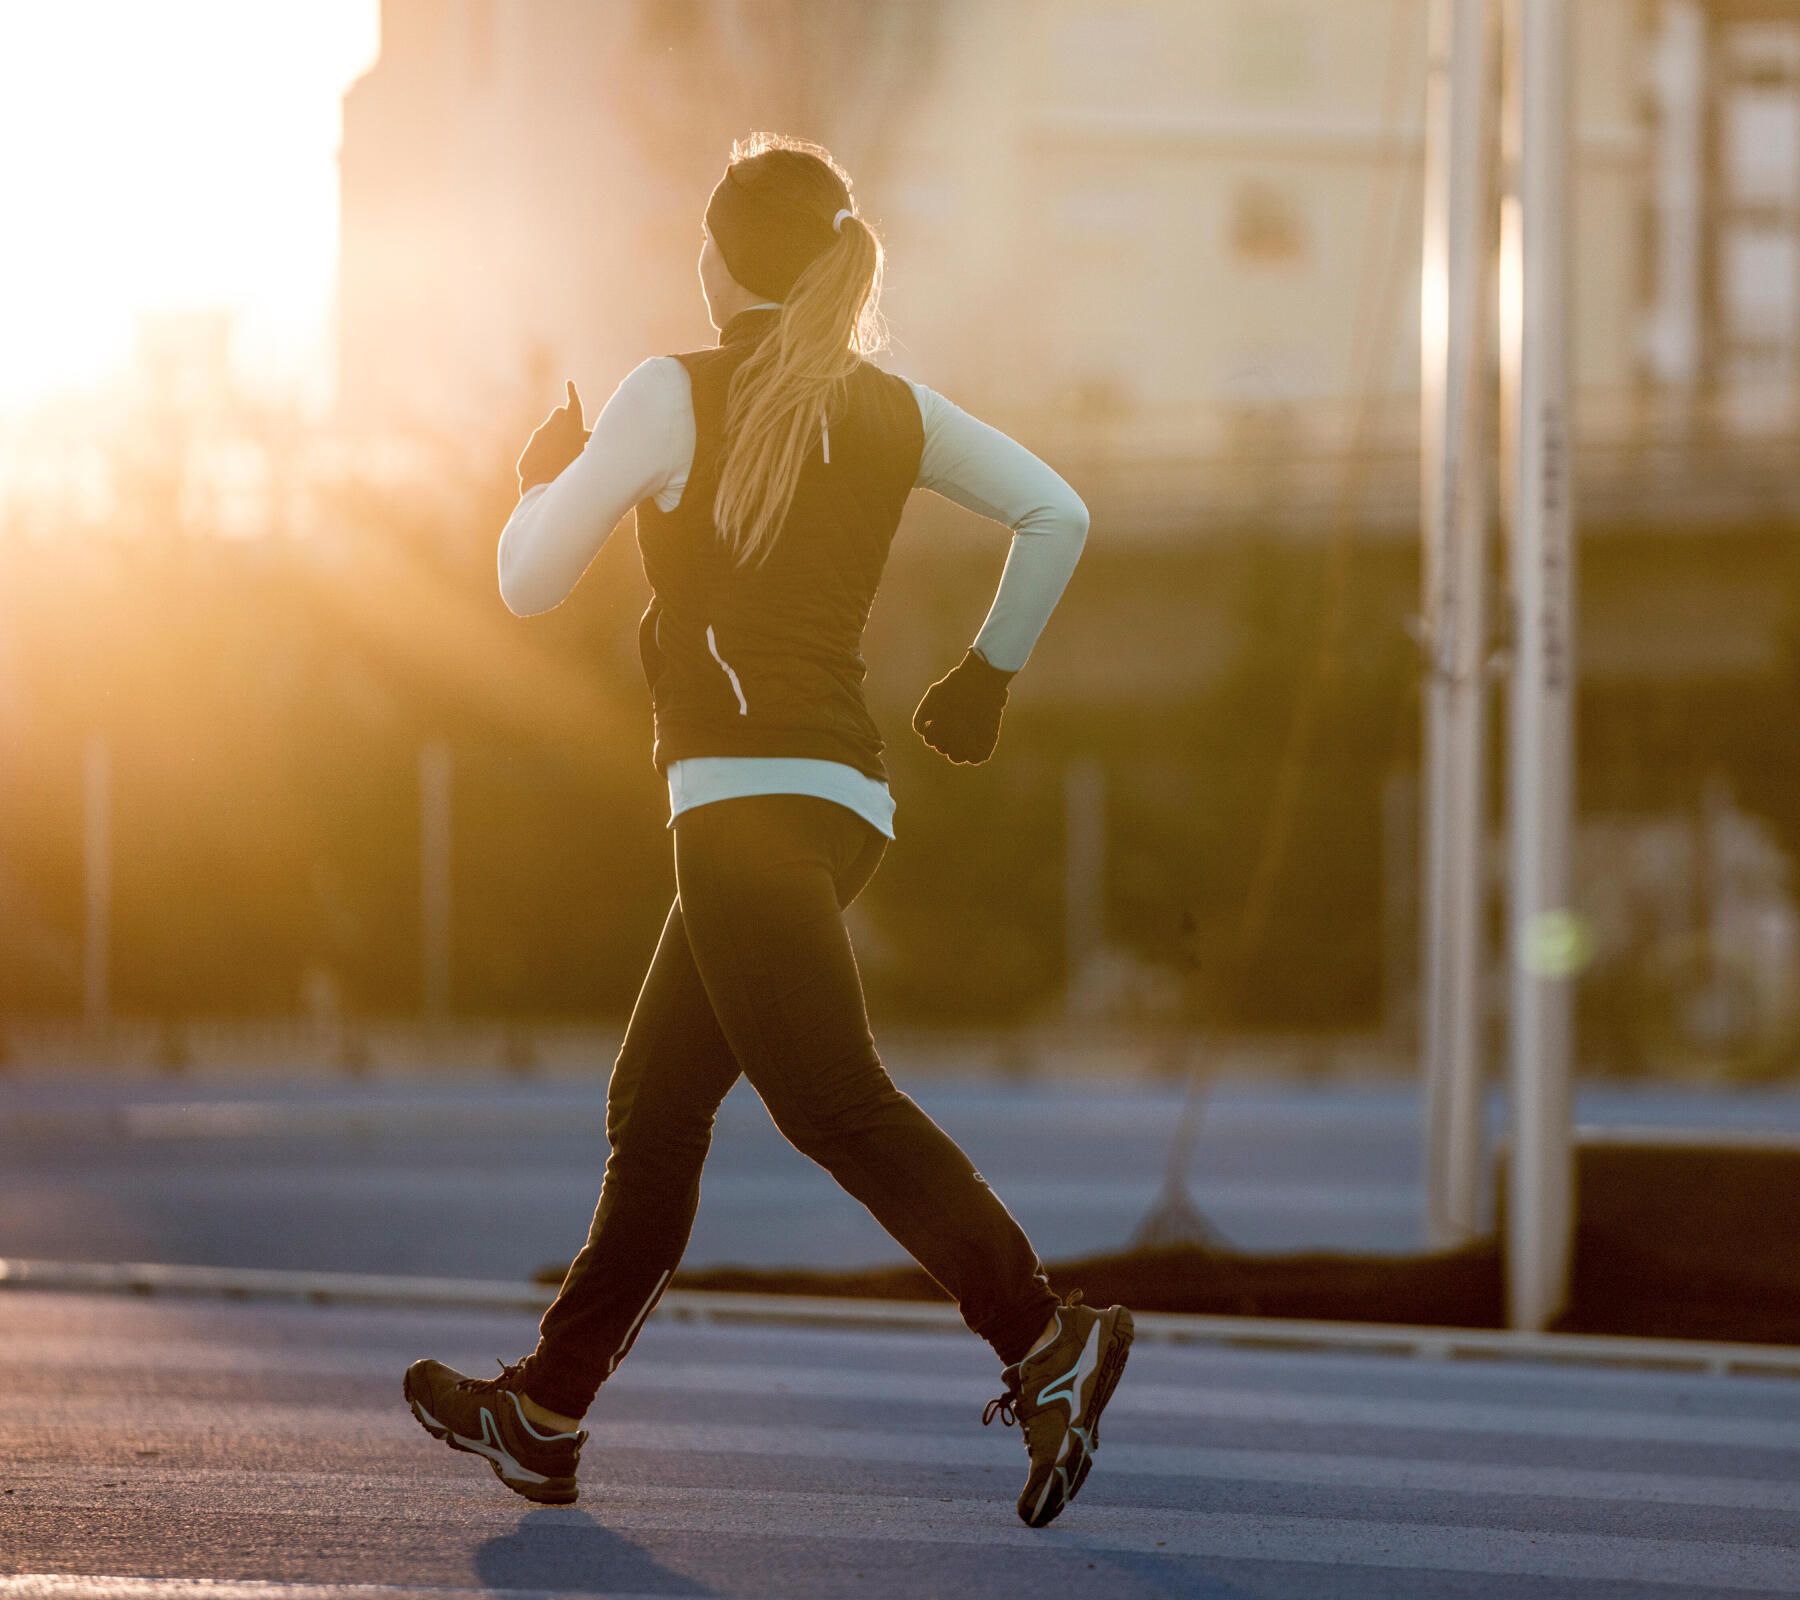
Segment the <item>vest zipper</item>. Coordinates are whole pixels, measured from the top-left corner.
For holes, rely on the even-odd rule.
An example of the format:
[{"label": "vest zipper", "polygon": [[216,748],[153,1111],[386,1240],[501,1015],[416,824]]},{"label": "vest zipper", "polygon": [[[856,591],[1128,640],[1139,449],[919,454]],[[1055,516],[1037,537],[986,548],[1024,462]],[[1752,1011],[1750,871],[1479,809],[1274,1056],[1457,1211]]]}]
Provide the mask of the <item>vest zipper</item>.
[{"label": "vest zipper", "polygon": [[829,433],[828,415],[822,407],[821,416],[821,427],[823,464],[830,465]]},{"label": "vest zipper", "polygon": [[747,716],[748,712],[747,702],[737,674],[719,653],[713,626],[709,624],[706,630],[707,643],[714,660],[718,663],[728,678],[737,700],[740,715]]}]

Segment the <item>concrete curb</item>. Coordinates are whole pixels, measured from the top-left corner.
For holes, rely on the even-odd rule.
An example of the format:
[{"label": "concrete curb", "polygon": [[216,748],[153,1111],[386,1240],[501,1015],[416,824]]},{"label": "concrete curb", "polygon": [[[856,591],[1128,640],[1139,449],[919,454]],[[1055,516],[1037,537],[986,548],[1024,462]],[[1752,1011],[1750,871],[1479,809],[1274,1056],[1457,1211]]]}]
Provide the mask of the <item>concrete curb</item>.
[{"label": "concrete curb", "polygon": [[[1502,1361],[1800,1379],[1800,1347],[1640,1338],[1153,1313],[1136,1314],[1138,1340],[1150,1344],[1373,1355],[1433,1360]],[[82,1263],[0,1258],[0,1289],[296,1301],[318,1305],[384,1305],[409,1308],[541,1312],[555,1296],[549,1287],[533,1283],[132,1263]],[[671,1290],[662,1297],[652,1317],[667,1322],[929,1332],[965,1332],[955,1307],[941,1303]]]}]

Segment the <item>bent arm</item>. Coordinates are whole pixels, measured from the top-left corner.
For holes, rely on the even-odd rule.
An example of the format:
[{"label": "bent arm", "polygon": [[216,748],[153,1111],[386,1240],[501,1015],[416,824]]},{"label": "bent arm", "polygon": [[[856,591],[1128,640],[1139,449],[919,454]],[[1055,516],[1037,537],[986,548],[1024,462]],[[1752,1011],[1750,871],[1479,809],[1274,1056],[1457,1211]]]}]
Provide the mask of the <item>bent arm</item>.
[{"label": "bent arm", "polygon": [[1090,519],[1085,504],[1054,470],[1007,434],[973,417],[925,386],[912,382],[924,425],[925,443],[916,484],[1009,527],[1014,534],[995,598],[973,645],[992,666],[1010,672],[1022,669],[1064,590],[1083,549]]},{"label": "bent arm", "polygon": [[549,610],[566,598],[624,515],[641,500],[666,490],[677,476],[685,479],[693,451],[691,397],[686,371],[674,358],[660,357],[642,363],[622,381],[597,418],[583,452],[553,482],[530,489],[522,495],[500,537],[497,559],[500,594],[511,612],[524,617]]}]

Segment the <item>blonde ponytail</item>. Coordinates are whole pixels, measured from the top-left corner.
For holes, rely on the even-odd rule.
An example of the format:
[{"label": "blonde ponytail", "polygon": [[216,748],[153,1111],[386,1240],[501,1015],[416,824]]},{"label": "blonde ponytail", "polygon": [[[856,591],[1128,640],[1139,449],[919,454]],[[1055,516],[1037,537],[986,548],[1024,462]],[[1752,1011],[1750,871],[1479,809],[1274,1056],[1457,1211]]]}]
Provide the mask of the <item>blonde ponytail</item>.
[{"label": "blonde ponytail", "polygon": [[[728,389],[721,465],[714,506],[714,522],[741,567],[766,560],[791,507],[802,465],[834,413],[841,412],[848,381],[862,360],[886,343],[878,309],[884,257],[879,240],[858,216],[843,216],[837,238],[806,266],[785,298],[778,323],[734,373]],[[782,140],[780,146],[831,159],[817,146]]]}]

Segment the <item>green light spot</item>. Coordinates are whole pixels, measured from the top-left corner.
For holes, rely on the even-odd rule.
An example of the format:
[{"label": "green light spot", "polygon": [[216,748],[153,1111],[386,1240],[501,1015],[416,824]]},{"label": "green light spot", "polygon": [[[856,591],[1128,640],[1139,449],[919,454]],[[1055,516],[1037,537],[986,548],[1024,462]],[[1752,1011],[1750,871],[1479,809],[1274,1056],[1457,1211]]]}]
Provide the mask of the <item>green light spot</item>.
[{"label": "green light spot", "polygon": [[1535,976],[1548,979],[1567,979],[1578,975],[1593,959],[1595,944],[1593,933],[1588,921],[1570,908],[1543,911],[1530,919],[1524,931],[1521,955],[1524,967]]}]

